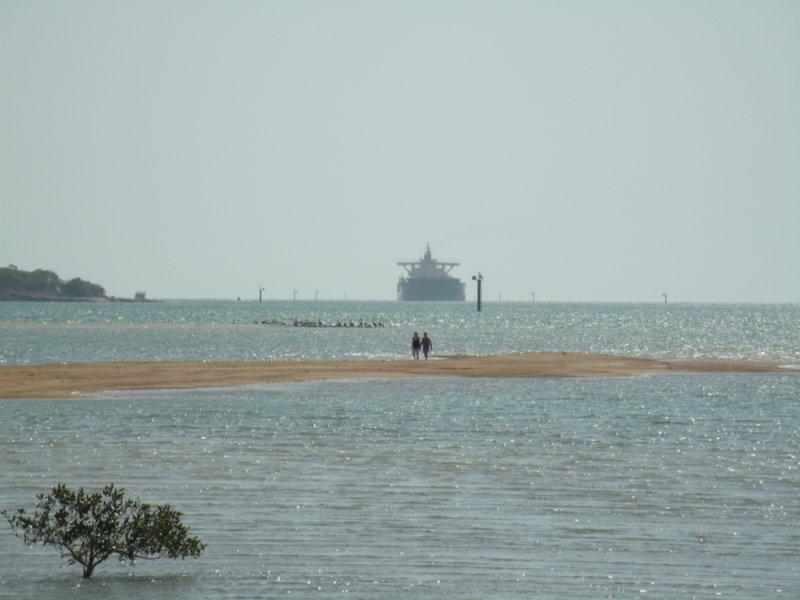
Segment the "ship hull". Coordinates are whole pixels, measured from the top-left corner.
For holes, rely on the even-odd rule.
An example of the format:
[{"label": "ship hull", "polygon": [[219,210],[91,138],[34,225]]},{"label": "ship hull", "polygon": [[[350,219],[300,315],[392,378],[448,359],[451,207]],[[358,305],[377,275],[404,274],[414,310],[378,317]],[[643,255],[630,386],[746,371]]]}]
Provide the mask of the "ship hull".
[{"label": "ship hull", "polygon": [[448,277],[440,279],[401,279],[397,287],[397,296],[400,301],[465,301],[465,284],[455,278]]}]

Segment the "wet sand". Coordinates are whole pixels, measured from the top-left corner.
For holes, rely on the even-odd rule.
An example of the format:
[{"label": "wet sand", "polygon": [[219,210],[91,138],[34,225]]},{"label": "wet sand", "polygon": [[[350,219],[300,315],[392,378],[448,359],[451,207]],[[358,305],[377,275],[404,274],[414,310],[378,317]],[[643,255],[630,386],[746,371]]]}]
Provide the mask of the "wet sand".
[{"label": "wet sand", "polygon": [[407,377],[499,377],[522,378],[553,377],[625,377],[643,374],[674,372],[725,372],[748,373],[788,372],[777,364],[748,362],[669,362],[643,358],[560,352],[538,352],[522,354],[475,357],[456,356],[427,361],[332,361],[250,362],[240,361],[218,362],[132,362],[78,363],[0,366],[0,398],[67,398],[107,390],[178,389],[234,386],[261,383],[339,379]]}]

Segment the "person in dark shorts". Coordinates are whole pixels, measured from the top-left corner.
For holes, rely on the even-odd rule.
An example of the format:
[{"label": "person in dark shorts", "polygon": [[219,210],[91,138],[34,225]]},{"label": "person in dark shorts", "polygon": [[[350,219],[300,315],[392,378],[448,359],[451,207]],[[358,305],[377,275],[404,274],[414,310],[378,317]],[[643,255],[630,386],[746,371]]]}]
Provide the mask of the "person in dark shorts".
[{"label": "person in dark shorts", "polygon": [[419,359],[419,354],[421,345],[421,341],[419,337],[418,332],[414,331],[412,338],[412,355],[415,361]]},{"label": "person in dark shorts", "polygon": [[427,333],[428,332],[423,332],[423,337],[421,341],[423,354],[424,354],[425,360],[428,360],[428,356],[431,350],[432,346],[432,342],[430,338]]}]

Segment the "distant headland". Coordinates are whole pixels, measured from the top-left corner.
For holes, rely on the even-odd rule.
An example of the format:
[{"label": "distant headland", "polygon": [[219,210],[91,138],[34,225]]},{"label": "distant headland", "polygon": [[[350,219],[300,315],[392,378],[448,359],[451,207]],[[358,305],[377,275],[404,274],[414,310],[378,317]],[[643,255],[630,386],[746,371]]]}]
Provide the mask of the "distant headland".
[{"label": "distant headland", "polygon": [[0,301],[95,302],[120,301],[120,302],[147,301],[143,292],[137,292],[135,298],[120,298],[106,295],[104,287],[77,277],[64,281],[54,272],[49,270],[37,269],[33,271],[26,271],[18,268],[14,265],[0,268]]}]

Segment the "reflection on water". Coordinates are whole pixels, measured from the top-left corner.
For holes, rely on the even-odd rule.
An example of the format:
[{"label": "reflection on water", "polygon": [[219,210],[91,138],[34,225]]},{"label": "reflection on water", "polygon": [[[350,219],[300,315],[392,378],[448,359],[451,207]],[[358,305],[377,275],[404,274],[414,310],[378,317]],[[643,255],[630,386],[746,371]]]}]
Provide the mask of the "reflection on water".
[{"label": "reflection on water", "polygon": [[244,389],[106,394],[89,400],[4,401],[0,432],[4,466],[0,473],[0,506],[32,506],[35,494],[59,481],[96,487],[112,481],[145,500],[175,504],[209,548],[199,560],[142,562],[133,568],[109,562],[100,566],[92,582],[81,582],[79,569],[64,566],[51,550],[26,547],[5,530],[0,534],[0,586],[13,597],[256,598],[284,595],[326,597],[348,592],[361,598],[542,596],[556,598],[620,596],[748,598],[800,594],[800,505],[800,378],[789,375],[680,375],[617,380],[435,380],[332,382],[269,385]]},{"label": "reflection on water", "polygon": [[[33,362],[139,360],[229,360],[406,359],[412,330],[431,332],[435,354],[493,354],[539,350],[573,350],[672,359],[715,358],[800,363],[800,305],[704,305],[509,303],[490,303],[480,315],[470,303],[325,302],[271,302],[175,301],[151,304],[130,303],[80,304],[0,302],[0,363],[14,364]],[[307,319],[331,324],[341,320],[385,323],[385,328],[324,328],[278,327],[259,324],[274,320],[291,323],[296,319]]]}]

